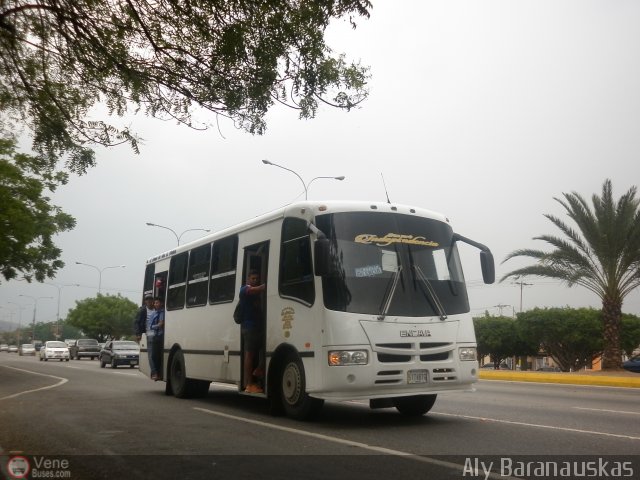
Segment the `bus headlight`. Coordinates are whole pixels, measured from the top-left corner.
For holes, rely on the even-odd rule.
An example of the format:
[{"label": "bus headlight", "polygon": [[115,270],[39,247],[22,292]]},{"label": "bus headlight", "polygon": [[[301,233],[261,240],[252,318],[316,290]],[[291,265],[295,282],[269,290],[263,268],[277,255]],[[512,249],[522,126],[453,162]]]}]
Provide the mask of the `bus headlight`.
[{"label": "bus headlight", "polygon": [[463,348],[459,348],[459,357],[461,361],[474,361],[477,359],[476,348],[474,347],[461,347]]},{"label": "bus headlight", "polygon": [[368,362],[368,352],[365,350],[358,350],[354,351],[348,350],[342,350],[340,351],[330,351],[328,354],[328,362],[330,366],[360,365],[366,365]]}]

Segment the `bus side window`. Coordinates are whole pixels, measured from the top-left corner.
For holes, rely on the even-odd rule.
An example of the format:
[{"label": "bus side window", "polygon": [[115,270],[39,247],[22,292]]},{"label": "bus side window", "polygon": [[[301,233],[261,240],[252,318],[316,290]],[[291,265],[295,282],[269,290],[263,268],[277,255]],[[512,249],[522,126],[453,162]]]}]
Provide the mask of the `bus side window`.
[{"label": "bus side window", "polygon": [[167,294],[167,301],[166,306],[167,310],[174,310],[183,308],[185,303],[186,281],[188,257],[188,252],[183,253],[172,256],[170,263],[169,278]]},{"label": "bus side window", "polygon": [[238,237],[235,235],[214,242],[211,258],[209,301],[211,304],[230,302],[234,300],[237,267]]},{"label": "bus side window", "polygon": [[190,253],[189,258],[188,275],[187,279],[186,298],[187,307],[201,306],[207,304],[209,274],[211,250],[211,244],[207,244],[193,249]]}]

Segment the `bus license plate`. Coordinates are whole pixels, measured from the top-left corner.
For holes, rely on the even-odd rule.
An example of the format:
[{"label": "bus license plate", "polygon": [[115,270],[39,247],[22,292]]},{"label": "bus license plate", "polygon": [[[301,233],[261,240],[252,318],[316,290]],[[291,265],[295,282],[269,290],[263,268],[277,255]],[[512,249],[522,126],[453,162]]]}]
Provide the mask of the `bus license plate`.
[{"label": "bus license plate", "polygon": [[426,370],[411,370],[407,372],[407,378],[408,384],[414,384],[427,383],[428,371]]}]

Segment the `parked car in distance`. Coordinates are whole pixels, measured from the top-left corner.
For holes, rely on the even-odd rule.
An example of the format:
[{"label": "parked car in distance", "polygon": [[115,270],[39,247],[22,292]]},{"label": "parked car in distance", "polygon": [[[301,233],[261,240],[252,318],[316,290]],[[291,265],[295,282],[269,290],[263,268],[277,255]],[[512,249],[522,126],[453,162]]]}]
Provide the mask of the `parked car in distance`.
[{"label": "parked car in distance", "polygon": [[61,361],[69,361],[70,356],[68,347],[67,347],[66,343],[59,341],[47,341],[41,348],[39,352],[40,357],[40,361],[44,360],[45,361],[56,359],[58,359]]},{"label": "parked car in distance", "polygon": [[16,353],[18,352],[18,348],[17,345],[9,345],[8,350],[9,353]]},{"label": "parked car in distance", "polygon": [[99,354],[100,365],[103,369],[109,363],[113,369],[120,365],[127,365],[132,368],[139,364],[139,357],[140,349],[138,344],[133,341],[118,340],[107,342]]},{"label": "parked car in distance", "polygon": [[[487,363],[479,367],[482,369],[496,370],[496,369],[493,363]],[[499,370],[510,370],[510,369],[507,364],[503,363],[499,365]]]},{"label": "parked car in distance", "polygon": [[0,352],[8,352],[8,344],[0,344]]},{"label": "parked car in distance", "polygon": [[76,342],[76,339],[65,339],[64,341],[69,347]]},{"label": "parked car in distance", "polygon": [[561,370],[559,367],[555,366],[542,366],[538,368],[537,367],[536,371],[545,372],[561,372]]},{"label": "parked car in distance", "polygon": [[97,340],[93,339],[78,339],[69,347],[70,357],[78,360],[82,358],[87,357],[91,358],[92,360],[99,357],[100,352],[100,348]]},{"label": "parked car in distance", "polygon": [[19,352],[18,352],[20,356],[26,355],[30,355],[35,356],[36,351],[34,345],[30,344],[22,344],[19,349]]},{"label": "parked car in distance", "polygon": [[636,373],[640,373],[640,355],[634,357],[632,357],[623,363],[623,368],[626,370]]}]

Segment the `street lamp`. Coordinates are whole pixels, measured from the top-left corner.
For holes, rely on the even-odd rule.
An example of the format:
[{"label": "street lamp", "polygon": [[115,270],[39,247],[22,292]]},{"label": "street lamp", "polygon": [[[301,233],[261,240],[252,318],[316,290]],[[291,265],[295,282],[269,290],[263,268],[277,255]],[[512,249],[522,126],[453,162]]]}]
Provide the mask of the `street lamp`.
[{"label": "street lamp", "polygon": [[196,228],[194,228],[188,229],[184,231],[179,235],[172,229],[168,227],[149,222],[146,222],[146,225],[149,226],[161,228],[171,231],[177,239],[177,243],[178,247],[180,244],[180,240],[185,233],[193,231],[199,231],[210,232],[210,229]]},{"label": "street lamp", "polygon": [[75,284],[57,285],[52,283],[44,282],[45,284],[56,287],[58,290],[57,312],[56,321],[56,339],[59,340],[60,334],[59,330],[60,310],[60,305],[61,293],[62,289],[66,286],[75,286],[79,287],[81,285],[79,284]]},{"label": "street lamp", "polygon": [[307,187],[304,181],[300,175],[296,172],[295,171],[285,167],[277,164],[263,158],[262,163],[269,165],[275,166],[288,171],[292,173],[298,177],[302,183],[305,193],[305,201],[307,198]]},{"label": "street lamp", "polygon": [[99,274],[99,278],[98,293],[99,295],[101,292],[101,284],[102,272],[107,269],[118,268],[124,268],[127,266],[125,265],[120,265],[103,267],[102,269],[94,265],[88,264],[81,262],[76,261],[75,264],[91,267],[97,270]]},{"label": "street lamp", "polygon": [[20,345],[20,336],[22,317],[21,318],[23,308],[23,306],[15,302],[7,302],[8,304],[12,304],[17,306],[18,307],[19,319],[19,324],[17,338],[17,343],[19,347]]},{"label": "street lamp", "polygon": [[336,180],[341,181],[345,179],[345,176],[339,176],[335,177],[327,176],[320,176],[314,178],[310,181],[307,183],[306,188],[307,192],[312,182],[318,179],[332,179]]},{"label": "street lamp", "polygon": [[53,299],[53,297],[35,297],[27,295],[20,294],[19,296],[33,299],[34,301],[33,317],[32,330],[32,340],[35,346],[35,334],[36,316],[37,302],[41,299]]},{"label": "street lamp", "polygon": [[263,159],[262,162],[263,164],[275,166],[288,171],[296,175],[300,180],[302,182],[305,194],[305,200],[309,199],[308,198],[308,189],[311,184],[314,180],[321,179],[333,179],[341,181],[345,179],[344,176],[333,177],[327,176],[322,176],[316,177],[312,179],[306,184],[300,175],[295,171],[275,163],[265,159]]}]

